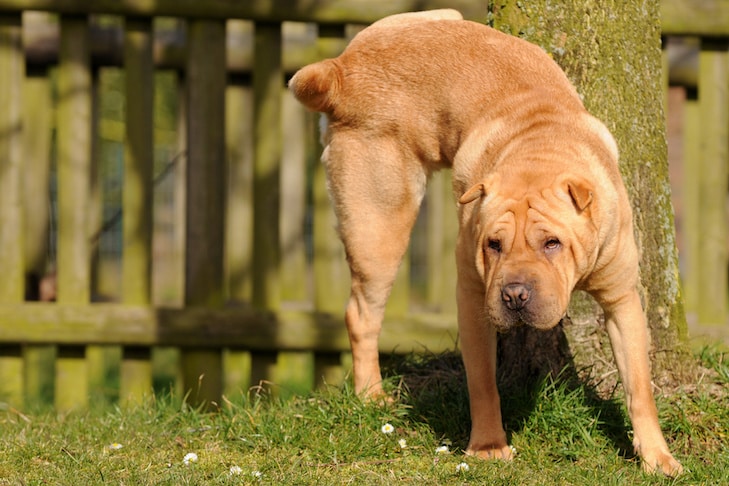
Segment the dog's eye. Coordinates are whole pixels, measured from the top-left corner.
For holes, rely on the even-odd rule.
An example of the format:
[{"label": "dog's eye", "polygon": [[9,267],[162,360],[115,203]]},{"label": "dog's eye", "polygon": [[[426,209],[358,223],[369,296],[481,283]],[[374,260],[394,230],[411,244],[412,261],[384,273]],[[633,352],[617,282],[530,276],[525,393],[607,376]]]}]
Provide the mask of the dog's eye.
[{"label": "dog's eye", "polygon": [[556,238],[550,238],[545,242],[544,246],[545,250],[549,251],[558,249],[561,245],[561,242]]},{"label": "dog's eye", "polygon": [[500,253],[501,251],[501,242],[498,240],[493,239],[489,239],[488,244],[488,246],[490,249]]}]

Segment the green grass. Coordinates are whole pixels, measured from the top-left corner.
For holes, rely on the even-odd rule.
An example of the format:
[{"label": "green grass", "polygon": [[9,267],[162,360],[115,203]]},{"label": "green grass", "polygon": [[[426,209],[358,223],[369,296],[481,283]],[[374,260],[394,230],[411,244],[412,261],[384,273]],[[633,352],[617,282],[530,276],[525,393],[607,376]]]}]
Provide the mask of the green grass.
[{"label": "green grass", "polygon": [[[121,409],[105,405],[89,411],[58,415],[50,411],[25,412],[6,410],[0,414],[0,484],[70,484],[303,484],[459,484],[522,485],[725,484],[729,475],[729,451],[726,444],[729,433],[729,367],[721,353],[705,349],[698,357],[707,370],[701,382],[658,398],[661,420],[672,450],[688,471],[676,480],[644,474],[630,448],[629,428],[622,403],[618,398],[600,399],[590,386],[547,380],[521,393],[502,392],[506,427],[518,456],[510,462],[476,460],[462,455],[468,436],[468,408],[459,359],[451,355],[411,358],[389,366],[396,374],[389,382],[396,398],[393,404],[362,403],[348,387],[333,388],[286,400],[255,394],[245,397],[231,397],[216,413],[203,413],[174,398],[159,398],[135,409]],[[185,465],[182,460],[189,453],[196,453],[198,460]],[[394,427],[391,434],[383,433],[382,426],[387,423]],[[449,453],[437,454],[436,447],[449,446]],[[461,463],[469,464],[468,470],[456,470]],[[109,447],[117,442],[122,448]]]}]

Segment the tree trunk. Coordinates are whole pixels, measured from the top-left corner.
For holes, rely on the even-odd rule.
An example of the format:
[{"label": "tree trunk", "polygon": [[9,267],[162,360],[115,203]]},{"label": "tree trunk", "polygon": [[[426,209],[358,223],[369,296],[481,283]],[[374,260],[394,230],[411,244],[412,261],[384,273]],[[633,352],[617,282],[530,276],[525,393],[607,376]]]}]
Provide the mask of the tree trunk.
[{"label": "tree trunk", "polygon": [[[642,284],[641,293],[647,314],[652,342],[650,351],[655,381],[660,385],[675,384],[692,375],[693,363],[687,344],[687,327],[680,288],[674,224],[669,185],[663,109],[662,68],[659,9],[659,0],[628,0],[607,4],[598,0],[567,0],[557,3],[544,0],[521,2],[514,0],[490,0],[489,18],[495,28],[539,45],[560,64],[583,98],[588,111],[604,122],[616,138],[620,151],[621,172],[633,204],[636,240],[642,249],[641,274]],[[586,294],[577,293],[570,308],[571,324],[557,327],[548,337],[538,331],[525,329],[502,336],[500,347],[500,377],[510,382],[553,371],[570,362],[579,370],[589,366],[593,378],[608,378],[604,384],[611,388],[617,378],[599,307]],[[540,349],[525,353],[535,342]],[[566,347],[563,329],[570,346]]]}]

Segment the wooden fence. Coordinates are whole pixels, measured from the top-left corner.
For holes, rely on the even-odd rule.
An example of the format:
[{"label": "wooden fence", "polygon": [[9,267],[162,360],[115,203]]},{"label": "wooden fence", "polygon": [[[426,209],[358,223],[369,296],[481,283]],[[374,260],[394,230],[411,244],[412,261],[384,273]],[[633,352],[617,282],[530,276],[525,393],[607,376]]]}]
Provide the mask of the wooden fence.
[{"label": "wooden fence", "polygon": [[[341,381],[348,343],[342,316],[348,292],[348,273],[334,225],[318,154],[316,120],[292,101],[284,88],[286,78],[303,64],[338,54],[357,27],[394,12],[451,6],[473,19],[486,20],[484,2],[430,0],[344,3],[331,0],[310,3],[287,0],[252,2],[25,0],[0,0],[0,107],[0,162],[0,353],[0,399],[14,406],[36,401],[50,381],[57,409],[82,408],[105,382],[99,374],[108,350],[118,351],[118,397],[122,403],[139,402],[152,391],[157,355],[170,348],[179,349],[173,374],[194,399],[219,401],[221,395],[277,377],[283,362],[310,363],[308,380],[317,383]],[[424,243],[402,267],[388,310],[380,346],[382,353],[453,349],[456,340],[453,250],[456,228],[448,174],[442,173],[430,183],[424,216],[415,229]],[[115,136],[123,143],[121,265],[106,267],[98,249],[99,232],[105,228],[104,186],[100,181],[100,139]],[[167,209],[172,234],[160,250],[155,192],[159,163],[155,163],[160,137],[171,146],[173,198]],[[124,121],[116,126],[98,114],[105,71],[124,68]],[[26,274],[43,266],[50,254],[55,263],[56,299],[55,303],[26,301]],[[177,98],[173,125],[160,129],[155,87],[165,72]],[[155,278],[162,273],[174,275],[179,296],[169,299],[156,293]],[[119,280],[121,289],[111,302],[99,302],[100,282],[111,277]],[[669,35],[703,35],[702,31],[666,21]],[[683,21],[685,1],[671,0],[665,13]],[[714,22],[709,39],[726,38],[726,25]],[[57,183],[56,205],[49,208],[48,181]],[[699,116],[728,126],[725,112]],[[721,133],[714,134],[715,153],[702,157],[721,157]],[[723,59],[723,51],[704,49]],[[722,18],[709,11],[705,18]],[[51,353],[51,366],[42,362]]]},{"label": "wooden fence", "polygon": [[665,51],[673,57],[664,70],[667,86],[684,88],[684,93],[680,116],[682,139],[676,148],[682,152],[675,158],[681,165],[675,169],[679,173],[677,214],[682,278],[688,316],[700,325],[726,328],[729,323],[729,293],[727,273],[729,269],[729,221],[727,217],[727,196],[729,189],[729,2],[718,0],[696,2],[664,0],[662,4],[662,28],[670,47]]},{"label": "wooden fence", "polygon": [[[315,122],[285,91],[285,79],[305,63],[338,54],[355,28],[394,12],[451,5],[473,19],[486,13],[476,2],[350,2],[345,10],[338,2],[268,2],[265,10],[256,2],[153,2],[5,0],[0,1],[0,98],[4,107],[0,115],[0,264],[4,278],[0,280],[0,386],[3,399],[13,406],[35,400],[52,373],[55,406],[62,410],[85,406],[105,380],[98,377],[105,350],[120,347],[119,400],[137,402],[152,391],[154,358],[157,348],[178,347],[182,390],[197,400],[219,401],[222,393],[272,378],[281,355],[311,355],[313,382],[342,380],[342,356],[349,348],[342,315],[348,292],[348,273],[329,204],[318,152]],[[453,243],[453,216],[449,184],[440,176],[428,195],[428,277],[419,308],[411,304],[409,265],[403,265],[389,311],[381,346],[382,352],[437,351],[455,346]],[[106,70],[122,66],[124,71],[124,119],[120,129],[124,143],[120,291],[114,302],[97,302],[95,288],[104,271],[96,248],[97,234],[104,226],[103,187],[99,179],[99,139],[106,126],[99,116],[100,82]],[[155,253],[155,83],[160,72],[174,72],[173,84],[178,91],[176,143],[184,157],[178,157],[173,223],[176,242],[161,251],[173,253],[182,247],[176,265],[182,292],[176,306],[160,306],[152,285],[161,254]],[[57,221],[51,233],[57,298],[53,303],[25,301],[25,276],[48,254],[48,220]],[[56,206],[48,210],[48,181],[57,184]],[[51,369],[37,364],[52,349]],[[293,21],[315,23],[318,27],[295,25]],[[239,376],[242,362],[251,376]]]}]

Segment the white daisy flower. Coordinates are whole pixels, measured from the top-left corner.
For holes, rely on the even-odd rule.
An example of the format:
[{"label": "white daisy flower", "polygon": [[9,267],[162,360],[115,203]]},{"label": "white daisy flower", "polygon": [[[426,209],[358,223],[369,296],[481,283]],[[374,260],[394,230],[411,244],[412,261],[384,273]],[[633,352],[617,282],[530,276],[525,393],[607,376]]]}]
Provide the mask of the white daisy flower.
[{"label": "white daisy flower", "polygon": [[408,448],[407,447],[407,443],[405,439],[403,438],[402,438],[398,440],[399,447],[402,449]]},{"label": "white daisy flower", "polygon": [[115,442],[111,444],[106,447],[110,450],[118,450],[123,448],[123,445],[119,443]]},{"label": "white daisy flower", "polygon": [[395,429],[394,429],[393,425],[389,423],[385,423],[381,428],[381,432],[385,434],[389,434],[393,433]]},{"label": "white daisy flower", "polygon": [[438,454],[447,454],[451,451],[449,451],[449,447],[447,445],[443,445],[441,446],[436,448],[435,453]]},{"label": "white daisy flower", "polygon": [[240,466],[234,465],[232,466],[231,466],[229,470],[229,474],[230,476],[239,475],[242,473],[242,469]]},{"label": "white daisy flower", "polygon": [[468,464],[464,462],[457,464],[456,467],[456,472],[465,472],[469,471],[470,468]]},{"label": "white daisy flower", "polygon": [[198,456],[196,453],[193,452],[186,454],[183,459],[183,464],[188,465],[191,463],[197,462],[198,460]]}]

